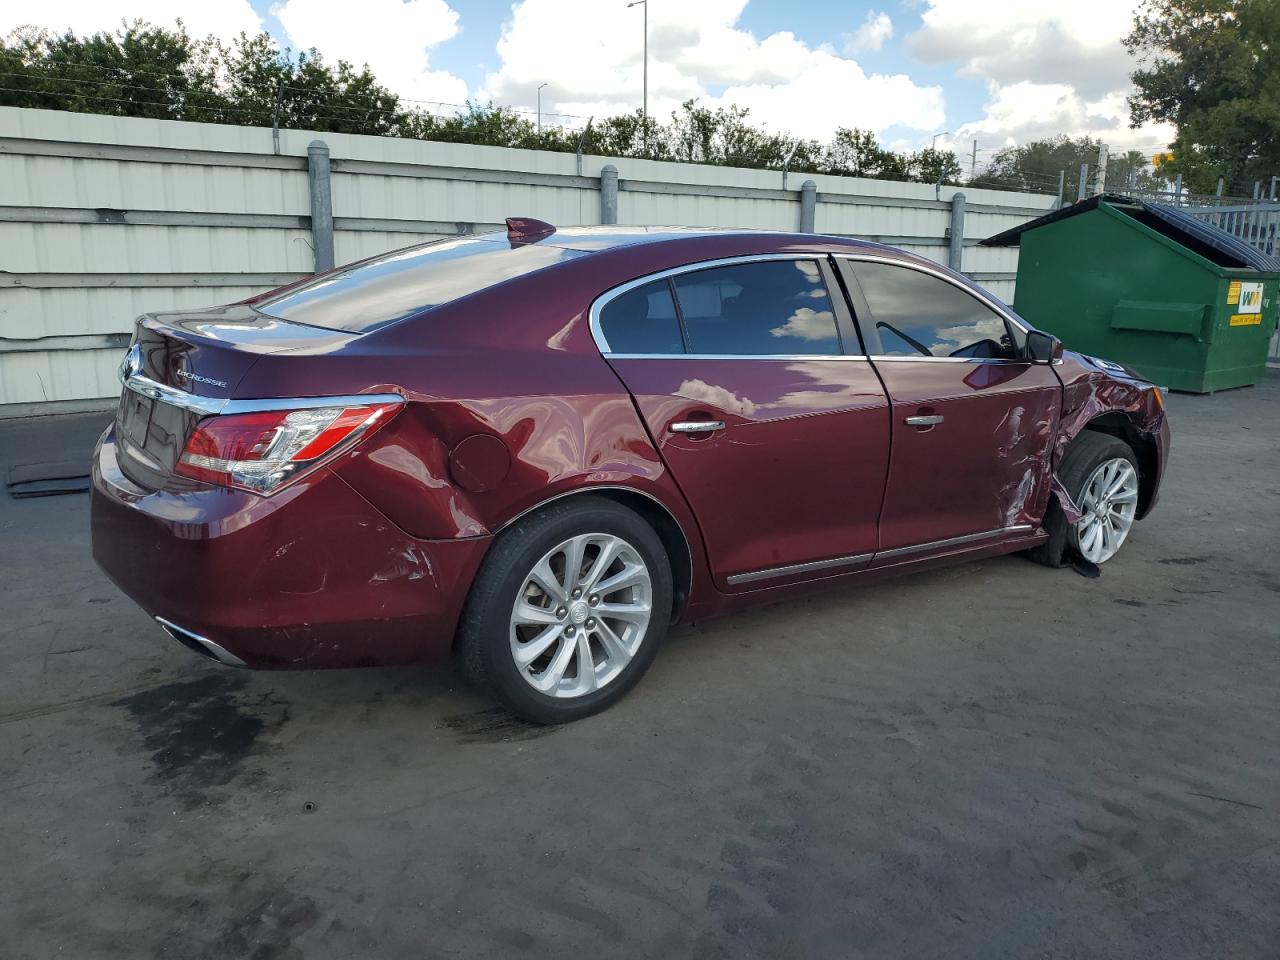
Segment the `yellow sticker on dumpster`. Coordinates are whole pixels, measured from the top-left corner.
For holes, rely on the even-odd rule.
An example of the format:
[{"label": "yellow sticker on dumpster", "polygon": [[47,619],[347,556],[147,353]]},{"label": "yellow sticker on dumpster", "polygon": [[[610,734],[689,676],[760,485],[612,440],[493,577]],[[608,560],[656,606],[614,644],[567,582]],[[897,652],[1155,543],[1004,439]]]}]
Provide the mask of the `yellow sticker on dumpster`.
[{"label": "yellow sticker on dumpster", "polygon": [[1241,281],[1231,281],[1229,284],[1227,300],[1228,305],[1238,304],[1241,290]]},{"label": "yellow sticker on dumpster", "polygon": [[1252,314],[1235,314],[1230,319],[1230,326],[1234,327],[1238,326],[1261,325],[1262,318],[1260,313],[1254,313]]}]

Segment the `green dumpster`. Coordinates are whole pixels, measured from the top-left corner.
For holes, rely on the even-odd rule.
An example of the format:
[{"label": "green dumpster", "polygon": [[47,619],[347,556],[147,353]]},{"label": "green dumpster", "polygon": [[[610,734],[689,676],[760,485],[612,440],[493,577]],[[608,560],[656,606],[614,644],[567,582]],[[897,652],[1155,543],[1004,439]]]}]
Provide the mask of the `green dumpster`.
[{"label": "green dumpster", "polygon": [[1277,324],[1280,259],[1174,207],[1109,194],[1088,199],[982,241],[987,246],[1020,245],[1014,308],[1031,323],[1058,336],[1069,349],[1128,364],[1158,384],[1175,390],[1202,393],[1255,384],[1265,372],[1268,344]]}]

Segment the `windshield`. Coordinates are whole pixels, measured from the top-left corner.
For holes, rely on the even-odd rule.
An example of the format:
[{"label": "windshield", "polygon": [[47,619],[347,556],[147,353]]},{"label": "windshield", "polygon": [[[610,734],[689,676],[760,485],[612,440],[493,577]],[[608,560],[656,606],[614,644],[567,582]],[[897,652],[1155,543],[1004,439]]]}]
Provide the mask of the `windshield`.
[{"label": "windshield", "polygon": [[439,241],[400,250],[348,266],[255,304],[258,311],[290,322],[360,333],[453,301],[491,286],[581,255],[578,251],[535,244],[512,246],[503,233],[484,236]]}]

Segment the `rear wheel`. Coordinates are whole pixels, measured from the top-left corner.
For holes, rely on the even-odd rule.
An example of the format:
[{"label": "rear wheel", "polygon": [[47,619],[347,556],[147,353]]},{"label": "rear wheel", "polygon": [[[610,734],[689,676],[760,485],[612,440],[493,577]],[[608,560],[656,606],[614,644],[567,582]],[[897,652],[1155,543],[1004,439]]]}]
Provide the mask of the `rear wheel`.
[{"label": "rear wheel", "polygon": [[565,722],[599,712],[624,696],[650,666],[669,623],[672,606],[672,578],[669,560],[656,532],[637,514],[605,499],[584,495],[524,518],[503,533],[486,558],[467,603],[459,642],[468,676],[488,687],[511,712],[537,723]]}]

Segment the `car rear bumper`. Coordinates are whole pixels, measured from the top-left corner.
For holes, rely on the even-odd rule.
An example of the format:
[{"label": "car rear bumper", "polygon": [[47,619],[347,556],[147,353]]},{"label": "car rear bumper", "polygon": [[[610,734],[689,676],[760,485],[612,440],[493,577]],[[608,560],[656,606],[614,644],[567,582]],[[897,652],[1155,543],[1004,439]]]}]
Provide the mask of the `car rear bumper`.
[{"label": "car rear bumper", "polygon": [[463,602],[490,538],[423,540],[408,536],[338,477],[323,469],[269,498],[212,486],[187,492],[147,491],[134,484],[119,468],[113,428],[103,435],[94,458],[91,509],[93,554],[98,564],[117,585],[180,642],[224,663],[260,668],[311,668],[388,665],[444,658],[449,653]]}]

